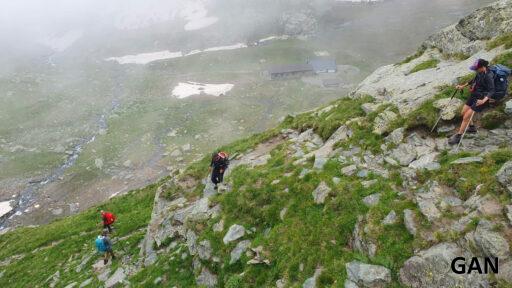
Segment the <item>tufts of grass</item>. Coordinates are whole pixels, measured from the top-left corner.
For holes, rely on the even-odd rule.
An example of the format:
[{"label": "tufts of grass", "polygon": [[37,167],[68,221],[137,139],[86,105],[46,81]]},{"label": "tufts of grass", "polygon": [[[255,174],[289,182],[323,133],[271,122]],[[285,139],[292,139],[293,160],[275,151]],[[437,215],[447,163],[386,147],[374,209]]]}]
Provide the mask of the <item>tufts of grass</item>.
[{"label": "tufts of grass", "polygon": [[508,118],[508,116],[504,113],[498,110],[494,110],[484,114],[482,117],[481,122],[482,127],[483,127],[490,130],[495,129],[502,125]]},{"label": "tufts of grass", "polygon": [[512,33],[508,33],[503,35],[502,35],[495,38],[487,43],[487,49],[490,50],[496,48],[500,46],[504,46],[505,49],[509,49],[512,48]]},{"label": "tufts of grass", "polygon": [[425,182],[431,179],[437,181],[455,189],[463,200],[467,199],[474,193],[475,189],[478,185],[483,184],[479,192],[483,195],[489,193],[499,196],[507,194],[506,192],[496,180],[494,176],[503,163],[512,159],[512,150],[505,148],[493,152],[484,157],[484,163],[474,163],[459,165],[451,164],[451,162],[459,158],[466,157],[475,155],[468,152],[463,152],[458,154],[450,155],[446,153],[442,154],[440,158],[441,169],[437,171],[423,171],[418,174],[420,182]]},{"label": "tufts of grass", "polygon": [[410,74],[418,72],[424,70],[434,68],[438,67],[436,66],[441,62],[437,59],[431,59],[420,63],[414,67],[413,67],[409,73]]},{"label": "tufts of grass", "polygon": [[357,99],[344,98],[331,103],[335,106],[330,111],[318,114],[312,113],[305,113],[289,119],[285,120],[285,123],[290,127],[302,131],[313,128],[315,132],[324,140],[327,140],[336,130],[339,127],[349,120],[358,117],[365,115],[361,107],[362,104],[373,101],[370,96]]},{"label": "tufts of grass", "polygon": [[512,52],[506,52],[508,53],[504,53],[497,56],[492,60],[492,63],[497,64],[501,64],[510,67],[512,67]]},{"label": "tufts of grass", "polygon": [[397,64],[400,65],[406,64],[417,58],[421,57],[424,53],[426,49],[423,47],[421,47],[421,48],[412,55],[411,55],[407,57],[402,61]]}]

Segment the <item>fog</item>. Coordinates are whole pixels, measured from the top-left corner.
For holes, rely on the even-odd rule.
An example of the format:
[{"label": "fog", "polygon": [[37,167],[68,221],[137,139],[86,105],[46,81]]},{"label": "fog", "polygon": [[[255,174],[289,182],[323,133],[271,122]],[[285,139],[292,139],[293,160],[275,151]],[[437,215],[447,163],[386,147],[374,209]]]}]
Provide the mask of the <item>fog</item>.
[{"label": "fog", "polygon": [[[207,154],[215,147],[272,127],[284,116],[311,109],[347,95],[357,83],[379,66],[396,62],[413,53],[425,38],[492,0],[386,0],[382,1],[288,0],[183,0],[175,1],[153,0],[32,0],[4,1],[0,13],[0,154],[0,202],[8,201],[14,210],[0,220],[5,225],[44,223],[63,214],[76,213],[76,202],[83,209],[116,195],[145,185]],[[341,84],[336,90],[323,88],[321,76],[272,82],[264,76],[268,66],[303,62],[320,55],[337,60],[339,72],[324,77],[336,78]]]}]

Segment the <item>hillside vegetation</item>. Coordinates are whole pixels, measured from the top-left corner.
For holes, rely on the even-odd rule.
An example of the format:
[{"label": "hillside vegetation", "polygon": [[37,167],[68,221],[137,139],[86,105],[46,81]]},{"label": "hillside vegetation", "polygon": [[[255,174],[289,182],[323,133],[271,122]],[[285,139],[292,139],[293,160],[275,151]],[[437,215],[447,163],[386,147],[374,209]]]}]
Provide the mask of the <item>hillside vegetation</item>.
[{"label": "hillside vegetation", "polygon": [[[511,239],[512,207],[512,126],[510,97],[498,102],[478,120],[478,134],[468,134],[459,147],[448,145],[446,136],[454,130],[460,121],[458,114],[468,91],[449,100],[455,91],[448,79],[435,78],[466,66],[471,60],[444,59],[438,48],[428,47],[402,63],[384,67],[364,81],[354,93],[315,110],[284,118],[277,127],[219,148],[230,153],[233,157],[223,185],[216,191],[209,181],[208,169],[210,155],[146,188],[132,192],[74,216],[44,226],[20,228],[0,235],[0,286],[5,287],[275,287],[510,287],[512,283]],[[106,265],[94,250],[94,239],[101,230],[99,226],[99,208],[115,212],[119,218],[113,237],[117,259]],[[500,258],[500,273],[457,275],[451,272],[451,262],[456,256]],[[509,64],[511,52],[505,36],[478,45],[492,49],[484,53],[496,63]],[[397,82],[414,81],[421,76],[431,81],[412,90],[394,89]],[[492,8],[510,14],[510,2],[504,0],[477,13],[485,13]],[[460,83],[472,78],[465,69],[452,76]],[[426,96],[403,100],[407,93],[421,93]],[[418,66],[438,69],[420,69],[415,73],[402,73]],[[442,116],[439,126],[431,132],[438,115]],[[424,64],[426,59],[436,59],[436,64]],[[376,91],[368,96],[364,91]]]}]

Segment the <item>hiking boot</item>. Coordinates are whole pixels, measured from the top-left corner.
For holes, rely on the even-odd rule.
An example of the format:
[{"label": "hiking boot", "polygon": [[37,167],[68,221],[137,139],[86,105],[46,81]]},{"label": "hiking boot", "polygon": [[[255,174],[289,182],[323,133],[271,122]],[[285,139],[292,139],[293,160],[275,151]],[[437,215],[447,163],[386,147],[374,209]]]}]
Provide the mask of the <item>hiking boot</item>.
[{"label": "hiking boot", "polygon": [[218,190],[218,186],[216,184],[214,187],[214,190]]},{"label": "hiking boot", "polygon": [[104,261],[104,265],[107,265],[108,261],[108,259],[104,259],[103,263]]},{"label": "hiking boot", "polygon": [[469,126],[466,132],[469,133],[473,134],[476,133],[477,133],[477,129],[475,125],[469,125]]},{"label": "hiking boot", "polygon": [[449,140],[448,139],[448,143],[451,145],[455,145],[458,144],[461,140],[461,134],[453,134],[455,135],[451,136]]}]

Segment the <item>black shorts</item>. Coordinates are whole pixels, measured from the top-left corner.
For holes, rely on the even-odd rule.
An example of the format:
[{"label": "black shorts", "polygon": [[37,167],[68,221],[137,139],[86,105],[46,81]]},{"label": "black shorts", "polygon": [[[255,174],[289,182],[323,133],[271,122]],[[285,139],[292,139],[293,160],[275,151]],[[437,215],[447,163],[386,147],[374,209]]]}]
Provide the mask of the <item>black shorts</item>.
[{"label": "black shorts", "polygon": [[465,104],[470,107],[475,112],[482,112],[488,108],[489,108],[490,104],[490,100],[486,101],[484,104],[480,105],[477,106],[477,101],[482,99],[486,97],[485,96],[483,93],[477,92],[472,92],[470,97],[468,99]]}]

